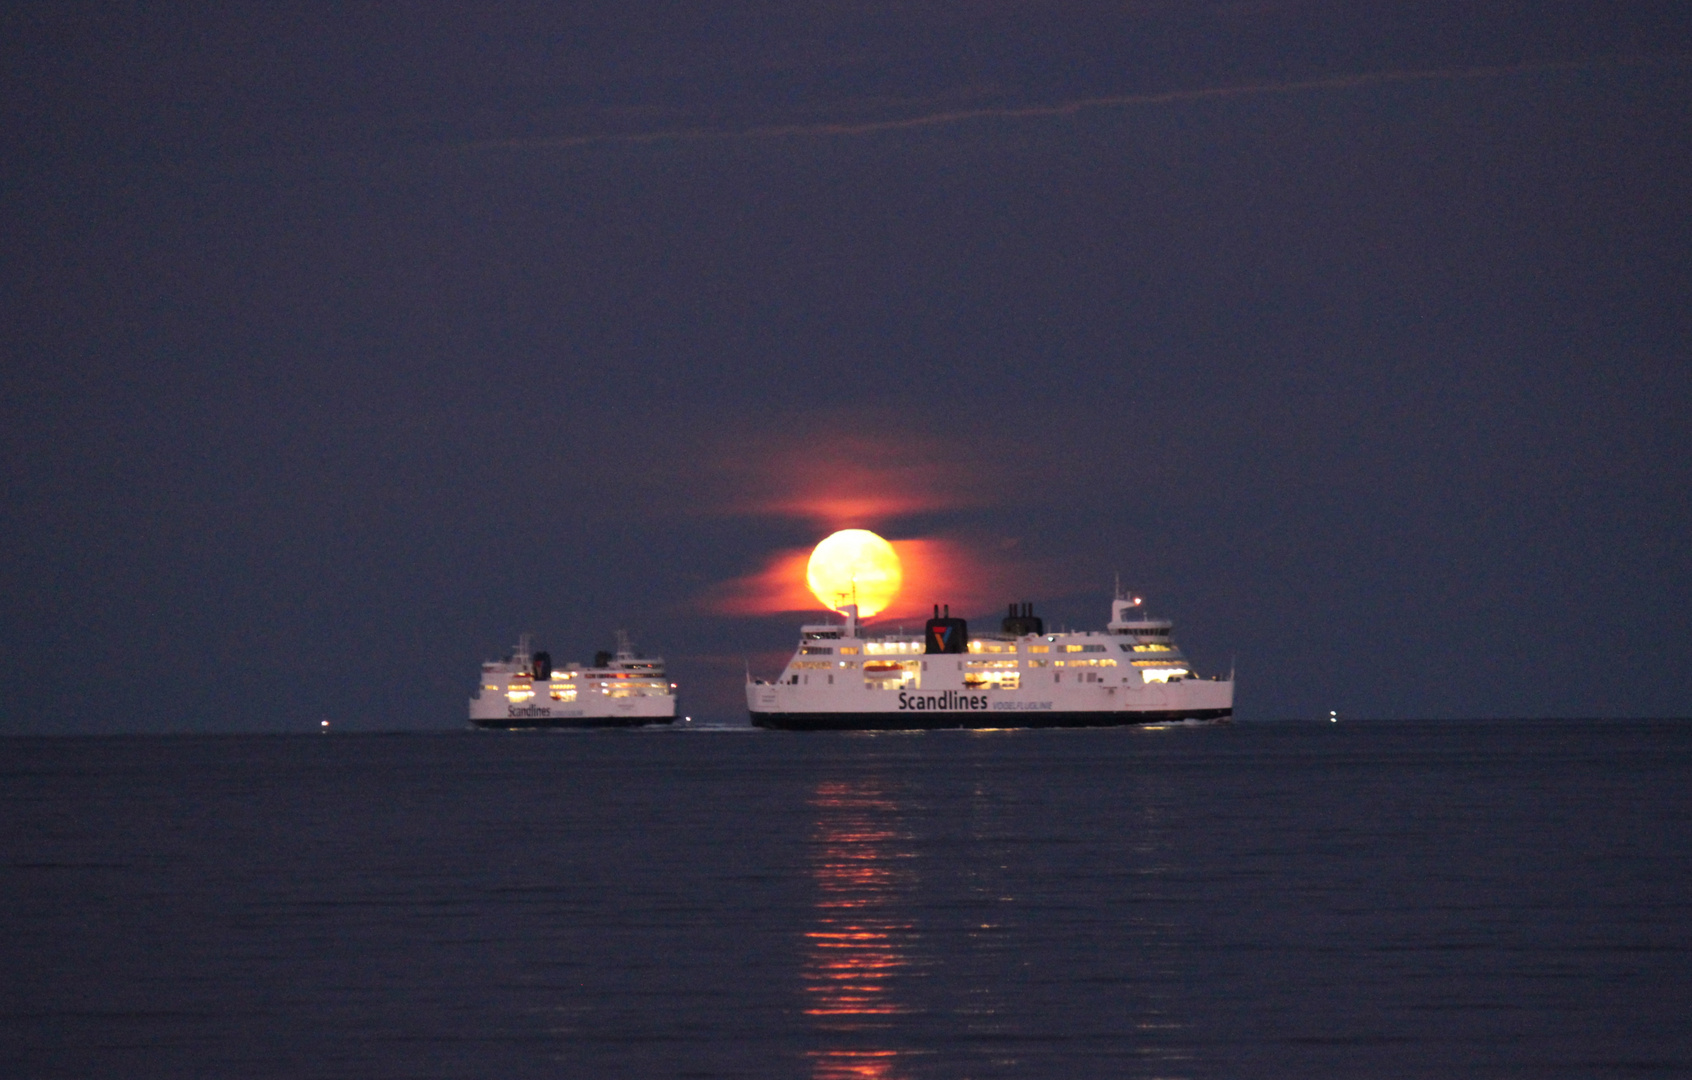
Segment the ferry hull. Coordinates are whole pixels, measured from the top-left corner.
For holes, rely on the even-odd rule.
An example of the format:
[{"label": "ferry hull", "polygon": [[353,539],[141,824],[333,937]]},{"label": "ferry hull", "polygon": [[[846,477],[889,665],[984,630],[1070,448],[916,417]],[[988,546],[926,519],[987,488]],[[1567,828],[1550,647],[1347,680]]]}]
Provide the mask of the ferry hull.
[{"label": "ferry hull", "polygon": [[551,717],[472,719],[471,723],[477,728],[495,730],[616,728],[672,724],[676,718],[672,715],[663,716],[612,715],[603,716]]},{"label": "ferry hull", "polygon": [[950,712],[888,712],[826,713],[820,712],[750,713],[752,725],[777,730],[827,731],[848,731],[1115,727],[1187,720],[1215,721],[1231,719],[1233,709],[1226,708],[1131,711],[999,711],[991,713]]},{"label": "ferry hull", "polygon": [[760,728],[806,731],[906,731],[913,730],[1119,727],[1188,720],[1199,722],[1225,720],[1233,717],[1234,679],[1199,678],[1170,635],[1171,621],[1136,614],[1140,599],[1119,594],[1112,602],[1112,617],[1104,631],[1046,631],[1029,604],[1012,605],[999,633],[970,636],[966,621],[936,607],[923,635],[862,633],[855,605],[844,605],[845,621],[801,625],[799,647],[774,681],[747,678],[746,694],[751,723]]}]

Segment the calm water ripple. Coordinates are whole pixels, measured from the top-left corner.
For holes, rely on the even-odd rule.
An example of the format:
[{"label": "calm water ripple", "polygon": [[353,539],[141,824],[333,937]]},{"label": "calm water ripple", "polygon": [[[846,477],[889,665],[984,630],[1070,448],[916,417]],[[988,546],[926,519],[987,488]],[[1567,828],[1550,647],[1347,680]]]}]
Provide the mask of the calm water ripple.
[{"label": "calm water ripple", "polygon": [[0,742],[5,983],[0,993],[0,1071],[9,1076],[478,1077],[628,1076],[870,1078],[972,1077],[1581,1076],[1692,1075],[1692,722],[1493,723],[1257,724],[1162,730],[831,735],[736,732],[611,732],[595,734],[7,739]]}]

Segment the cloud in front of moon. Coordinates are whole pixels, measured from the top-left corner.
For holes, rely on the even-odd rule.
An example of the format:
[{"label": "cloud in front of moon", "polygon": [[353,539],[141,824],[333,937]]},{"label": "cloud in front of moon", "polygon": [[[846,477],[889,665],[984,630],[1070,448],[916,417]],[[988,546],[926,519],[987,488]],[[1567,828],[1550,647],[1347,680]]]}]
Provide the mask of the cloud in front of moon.
[{"label": "cloud in front of moon", "polygon": [[[843,531],[885,536],[897,560],[899,584],[884,598],[870,595],[873,574],[891,578],[890,570],[861,571],[857,584],[861,617],[882,620],[924,618],[933,604],[948,604],[956,611],[997,612],[1008,602],[1043,598],[1072,585],[1037,556],[1031,559],[1014,541],[963,525],[960,519],[979,518],[1016,491],[1023,505],[1048,490],[1028,476],[1034,460],[1027,452],[1007,457],[994,445],[961,439],[937,440],[890,413],[825,411],[778,430],[746,430],[738,427],[702,455],[696,487],[721,516],[807,523],[819,541]],[[770,553],[756,571],[714,586],[701,600],[716,614],[749,616],[839,610],[854,587],[850,570],[825,582],[812,580],[813,549],[786,548]]]},{"label": "cloud in front of moon", "polygon": [[869,618],[886,609],[900,593],[903,581],[902,563],[893,546],[874,532],[862,529],[848,529],[835,532],[819,542],[807,561],[806,580],[811,592],[827,608],[838,611],[855,604],[860,617]]},{"label": "cloud in front of moon", "polygon": [[[1068,591],[1069,584],[1055,566],[1025,558],[1017,547],[959,538],[917,538],[888,541],[901,566],[902,584],[897,595],[873,616],[877,622],[918,621],[927,617],[933,604],[948,604],[955,613],[983,615],[1001,612],[1007,603]],[[756,572],[721,584],[705,598],[705,607],[719,614],[749,616],[819,612],[830,609],[808,588],[808,571],[813,548],[790,548],[773,553]]]}]

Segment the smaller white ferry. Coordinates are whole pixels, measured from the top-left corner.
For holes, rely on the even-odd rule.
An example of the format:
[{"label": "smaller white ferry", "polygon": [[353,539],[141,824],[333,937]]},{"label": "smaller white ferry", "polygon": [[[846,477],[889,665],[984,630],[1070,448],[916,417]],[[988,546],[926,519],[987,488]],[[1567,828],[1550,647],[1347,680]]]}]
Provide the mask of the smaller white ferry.
[{"label": "smaller white ferry", "polygon": [[748,678],[746,689],[751,722],[759,727],[796,730],[897,730],[912,729],[1113,726],[1177,720],[1224,720],[1233,715],[1234,678],[1201,678],[1171,637],[1172,622],[1137,612],[1141,600],[1119,593],[1112,604],[1111,619],[1104,631],[1048,632],[1029,604],[1012,604],[997,633],[971,635],[966,622],[936,608],[922,635],[866,634],[858,620],[856,604],[841,607],[845,622],[802,625],[800,645],[780,676],[772,682]]},{"label": "smaller white ferry", "polygon": [[662,658],[644,657],[634,651],[626,633],[618,631],[616,653],[598,652],[593,664],[568,664],[554,667],[549,653],[531,651],[531,635],[523,634],[512,655],[498,661],[483,662],[478,692],[469,701],[469,721],[477,727],[502,729],[631,726],[673,723],[676,712],[675,685],[667,680]]}]

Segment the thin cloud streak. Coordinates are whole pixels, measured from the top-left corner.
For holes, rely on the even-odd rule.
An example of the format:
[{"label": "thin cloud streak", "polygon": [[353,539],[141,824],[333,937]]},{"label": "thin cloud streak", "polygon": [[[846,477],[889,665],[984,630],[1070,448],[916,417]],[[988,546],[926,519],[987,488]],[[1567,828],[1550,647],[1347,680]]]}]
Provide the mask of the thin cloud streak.
[{"label": "thin cloud streak", "polygon": [[1011,467],[1000,462],[985,463],[984,452],[941,442],[876,412],[829,410],[811,414],[793,430],[758,431],[735,427],[702,452],[680,476],[693,492],[710,491],[715,496],[704,501],[706,512],[720,516],[804,520],[827,532],[852,527],[887,529],[903,518],[986,509],[999,500],[995,487],[981,482],[982,475],[1004,476]]},{"label": "thin cloud streak", "polygon": [[1322,90],[1352,89],[1400,83],[1479,80],[1527,74],[1582,70],[1606,66],[1639,66],[1682,63],[1692,60],[1692,54],[1670,54],[1608,57],[1457,68],[1371,72],[1289,81],[1085,98],[1049,105],[949,110],[905,118],[847,123],[791,123],[735,129],[697,127],[648,132],[480,141],[468,144],[465,149],[515,151],[573,149],[599,145],[638,145],[668,142],[755,140],[815,136],[855,136],[956,124],[983,119],[1040,119],[1074,115],[1089,109],[1120,108]]}]

